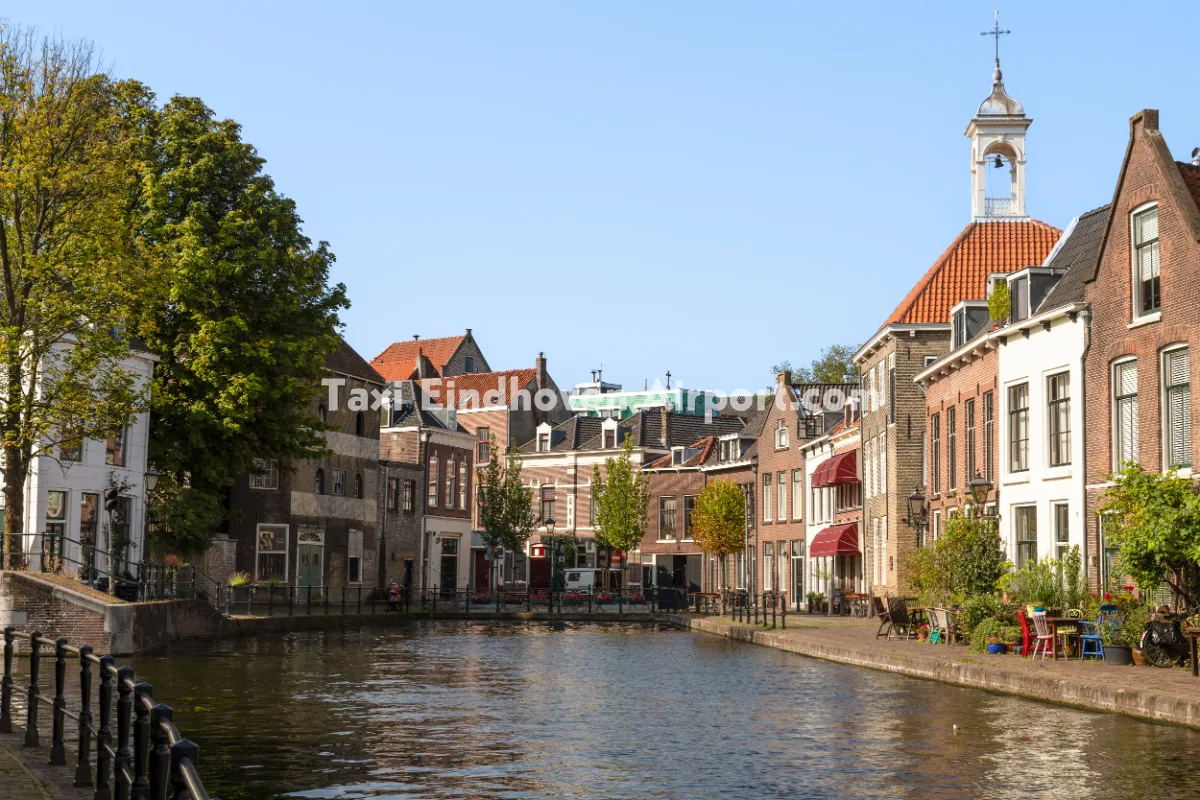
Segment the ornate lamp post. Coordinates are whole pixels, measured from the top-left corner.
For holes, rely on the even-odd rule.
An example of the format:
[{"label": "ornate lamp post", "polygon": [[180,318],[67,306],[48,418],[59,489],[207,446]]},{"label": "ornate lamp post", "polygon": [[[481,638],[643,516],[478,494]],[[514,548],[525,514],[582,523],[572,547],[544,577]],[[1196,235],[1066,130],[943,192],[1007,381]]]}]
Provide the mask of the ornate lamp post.
[{"label": "ornate lamp post", "polygon": [[563,543],[554,538],[555,520],[548,519],[543,523],[547,532],[548,545],[547,558],[553,558],[551,589],[562,589],[565,585]]},{"label": "ornate lamp post", "polygon": [[916,533],[918,547],[925,546],[924,537],[927,521],[926,499],[922,491],[922,487],[918,485],[907,499],[908,511],[908,518]]},{"label": "ornate lamp post", "polygon": [[968,488],[977,508],[977,513],[984,517],[988,517],[993,516],[986,511],[986,503],[989,495],[993,487],[993,483],[983,478],[977,469],[975,475],[968,484]]}]

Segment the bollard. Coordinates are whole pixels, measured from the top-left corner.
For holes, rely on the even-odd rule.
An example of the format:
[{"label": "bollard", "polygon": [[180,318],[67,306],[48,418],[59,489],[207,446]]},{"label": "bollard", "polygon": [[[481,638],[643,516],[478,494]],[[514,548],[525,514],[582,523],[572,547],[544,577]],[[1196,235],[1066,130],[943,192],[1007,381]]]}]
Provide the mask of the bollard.
[{"label": "bollard", "polygon": [[328,617],[330,600],[329,593],[329,586],[321,586],[323,602],[322,601],[323,613]]},{"label": "bollard", "polygon": [[152,694],[152,686],[143,680],[134,687],[134,704],[135,720],[133,726],[133,756],[134,764],[133,773],[134,777],[131,795],[132,800],[149,800],[150,784],[148,777],[149,759],[151,745],[150,736],[151,730],[147,700]]},{"label": "bollard", "polygon": [[117,730],[114,766],[114,795],[117,800],[130,800],[130,786],[124,774],[129,770],[131,758],[130,739],[133,706],[131,685],[135,673],[131,667],[121,667],[117,672],[116,685],[118,696],[116,707]]},{"label": "bollard", "polygon": [[170,743],[165,723],[173,721],[173,710],[169,705],[157,704],[150,711],[151,740],[153,749],[150,759],[148,780],[151,800],[166,800],[171,761]]},{"label": "bollard", "polygon": [[357,587],[356,600],[356,614],[361,615],[361,600],[362,587],[361,585]]},{"label": "bollard", "polygon": [[182,767],[182,762],[186,760],[196,767],[198,763],[198,746],[187,739],[181,739],[170,747],[170,780],[173,790],[173,798],[188,798],[187,782]]},{"label": "bollard", "polygon": [[110,780],[111,770],[111,761],[108,749],[111,744],[111,730],[110,725],[112,702],[112,672],[114,661],[113,656],[105,656],[100,659],[99,670],[99,726],[97,733],[96,779],[95,784],[94,800],[111,800]]},{"label": "bollard", "polygon": [[774,630],[777,626],[777,615],[778,603],[777,599],[772,602],[772,613],[771,626]]},{"label": "bollard", "polygon": [[13,642],[15,629],[12,625],[4,628],[3,676],[0,680],[0,733],[12,733],[11,707],[12,699],[12,674]]},{"label": "bollard", "polygon": [[273,607],[274,585],[268,585],[268,602],[267,617],[273,617]]},{"label": "bollard", "polygon": [[29,685],[27,691],[26,730],[24,742],[24,747],[37,747],[39,743],[37,724],[37,713],[40,702],[39,697],[38,681],[40,661],[41,632],[34,632],[31,637],[30,642],[31,653],[30,658],[30,670]]},{"label": "bollard", "polygon": [[66,671],[66,647],[68,639],[59,637],[55,643],[55,695],[53,703],[52,734],[52,743],[49,763],[54,766],[66,765],[65,738],[66,703],[65,697]]},{"label": "bollard", "polygon": [[77,763],[74,786],[79,787],[88,787],[92,785],[90,757],[92,715],[90,711],[92,679],[91,672],[92,646],[84,645],[79,649],[80,669],[80,704]]}]

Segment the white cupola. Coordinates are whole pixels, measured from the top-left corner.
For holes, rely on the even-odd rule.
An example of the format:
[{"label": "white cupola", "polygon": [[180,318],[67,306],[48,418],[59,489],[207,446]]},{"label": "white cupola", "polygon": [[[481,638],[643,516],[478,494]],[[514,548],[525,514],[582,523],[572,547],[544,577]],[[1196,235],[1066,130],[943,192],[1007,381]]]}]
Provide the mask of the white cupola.
[{"label": "white cupola", "polygon": [[977,221],[1026,218],[1025,197],[1025,134],[1032,121],[1026,116],[1022,105],[1005,91],[997,49],[991,94],[982,102],[964,134],[972,140],[972,216]]}]

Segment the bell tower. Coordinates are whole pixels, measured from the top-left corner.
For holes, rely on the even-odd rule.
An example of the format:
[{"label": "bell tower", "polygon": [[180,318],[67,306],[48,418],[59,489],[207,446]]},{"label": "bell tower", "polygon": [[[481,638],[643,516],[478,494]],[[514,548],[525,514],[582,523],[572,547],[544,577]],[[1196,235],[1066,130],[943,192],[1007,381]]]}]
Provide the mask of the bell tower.
[{"label": "bell tower", "polygon": [[972,216],[977,221],[1027,218],[1025,204],[1025,134],[1032,121],[1026,116],[1022,105],[1006,93],[998,53],[999,37],[1010,32],[999,30],[998,11],[994,30],[982,32],[996,39],[995,67],[991,94],[982,102],[964,134],[971,139],[972,189]]}]

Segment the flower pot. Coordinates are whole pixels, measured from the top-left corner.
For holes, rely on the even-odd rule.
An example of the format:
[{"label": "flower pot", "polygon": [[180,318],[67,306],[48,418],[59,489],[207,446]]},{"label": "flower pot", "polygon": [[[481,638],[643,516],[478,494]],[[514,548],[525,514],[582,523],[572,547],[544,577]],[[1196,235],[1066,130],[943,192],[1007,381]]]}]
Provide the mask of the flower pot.
[{"label": "flower pot", "polygon": [[1007,651],[1007,646],[1003,643],[987,643],[987,653],[995,655],[1002,654]]},{"label": "flower pot", "polygon": [[1135,648],[1132,651],[1132,660],[1134,665],[1143,666],[1147,663],[1143,652],[1141,649]]},{"label": "flower pot", "polygon": [[1022,643],[1018,642],[1008,642],[1005,643],[1007,650],[1011,653],[1017,653]]},{"label": "flower pot", "polygon": [[1109,665],[1124,666],[1133,664],[1132,648],[1127,646],[1105,644],[1103,647],[1105,663]]}]

